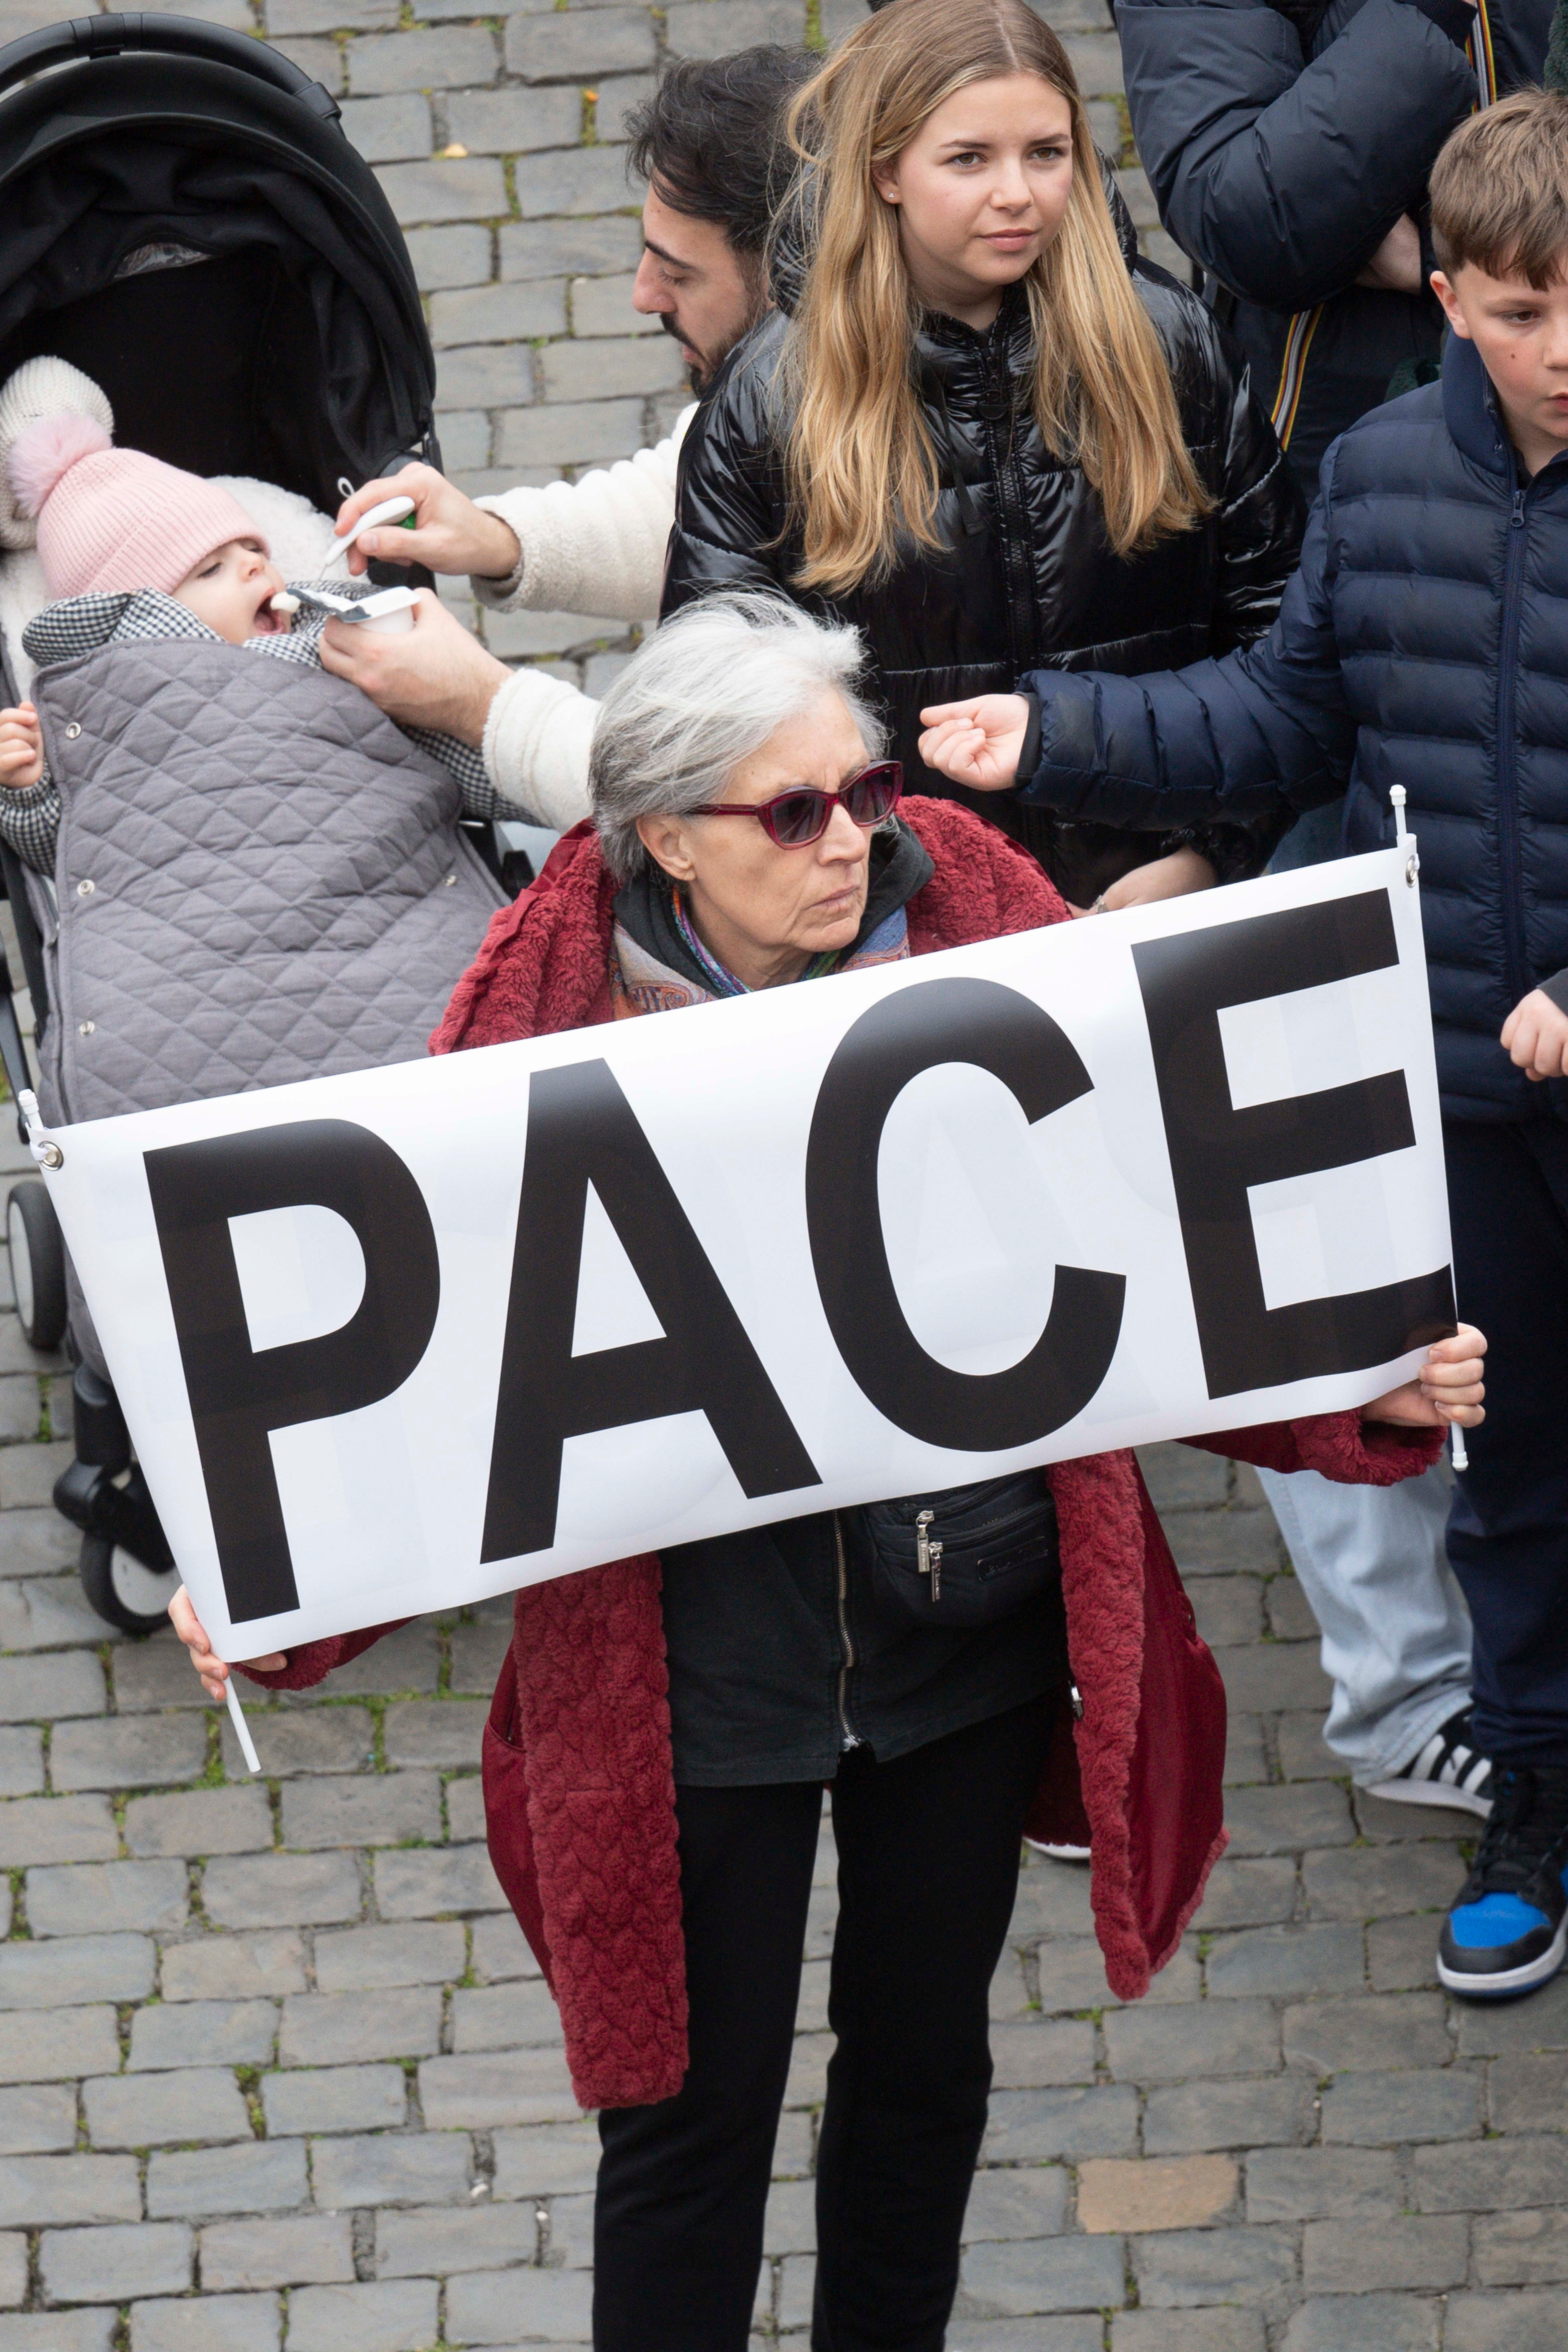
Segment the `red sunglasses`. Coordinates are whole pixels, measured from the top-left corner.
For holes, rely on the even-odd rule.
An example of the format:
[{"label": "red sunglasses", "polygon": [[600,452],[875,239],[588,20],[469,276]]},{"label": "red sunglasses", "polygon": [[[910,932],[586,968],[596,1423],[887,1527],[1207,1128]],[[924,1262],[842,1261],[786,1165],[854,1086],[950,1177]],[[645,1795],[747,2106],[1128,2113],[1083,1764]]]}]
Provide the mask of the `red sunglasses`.
[{"label": "red sunglasses", "polygon": [[695,816],[742,816],[757,819],[776,845],[788,849],[812,845],[824,835],[835,810],[841,805],[856,825],[870,829],[884,821],[900,803],[903,783],[901,762],[895,760],[873,763],[851,776],[836,793],[807,786],[795,786],[760,804],[723,803],[705,804],[684,813]]}]

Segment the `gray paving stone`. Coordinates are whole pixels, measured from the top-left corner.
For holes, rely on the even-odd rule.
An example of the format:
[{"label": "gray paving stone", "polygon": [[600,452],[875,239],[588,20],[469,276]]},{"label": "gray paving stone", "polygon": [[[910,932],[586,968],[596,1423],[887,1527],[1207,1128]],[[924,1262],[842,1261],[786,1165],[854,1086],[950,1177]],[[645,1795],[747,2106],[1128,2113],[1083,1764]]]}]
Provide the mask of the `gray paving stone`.
[{"label": "gray paving stone", "polygon": [[18,1579],[47,1575],[75,1567],[79,1549],[79,1536],[49,1507],[12,1508],[5,1512],[4,1524],[5,1544],[0,1549],[0,1577]]},{"label": "gray paving stone", "polygon": [[407,1839],[438,1839],[441,1834],[440,1784],[433,1773],[406,1771],[289,1782],[282,1791],[281,1831],[284,1846],[307,1850],[395,1843]]},{"label": "gray paving stone", "polygon": [[1347,1920],[1294,1926],[1270,1927],[1215,1937],[1205,1962],[1205,1977],[1211,1998],[1262,1995],[1281,1998],[1354,1992],[1364,1984],[1363,1931],[1359,1921]]},{"label": "gray paving stone", "polygon": [[1167,2011],[1132,2006],[1105,2016],[1104,2029],[1110,2070],[1118,2081],[1149,2083],[1228,2074],[1257,2074],[1278,2067],[1280,2062],[1279,2027],[1275,2011],[1266,2002],[1218,2001],[1187,2004]]},{"label": "gray paving stone", "polygon": [[[1264,2352],[1264,2321],[1258,2312],[1237,2309],[1215,2309],[1190,2312],[1180,2324],[1179,2343],[1182,2352]],[[1114,2352],[1172,2352],[1173,2325],[1163,2314],[1139,2312],[1118,2313],[1112,2320],[1110,2341]]]},{"label": "gray paving stone", "polygon": [[100,1660],[89,1651],[70,1651],[24,1658],[0,1657],[0,1723],[58,1721],[68,1717],[102,1715],[107,1704],[104,1669]]},{"label": "gray paving stone", "polygon": [[117,1929],[169,1930],[184,1927],[189,1909],[185,1865],[181,1861],[166,1860],[33,1868],[26,1874],[27,1921],[35,1937],[73,1936]]},{"label": "gray paving stone", "polygon": [[268,1849],[273,1842],[273,1821],[265,1789],[256,1786],[243,1788],[202,1790],[179,1794],[133,1799],[126,1806],[124,1835],[128,1851],[134,1855],[212,1856]]},{"label": "gray paving stone", "polygon": [[490,275],[493,249],[492,232],[484,228],[467,226],[415,229],[406,233],[405,240],[420,285],[427,289],[480,284]]},{"label": "gray paving stone", "polygon": [[29,1725],[0,1727],[0,1797],[26,1796],[41,1792],[45,1784],[41,1728]]},{"label": "gray paving stone", "polygon": [[1263,1714],[1326,1705],[1331,1687],[1319,1664],[1319,1648],[1316,1641],[1247,1644],[1216,1651],[1215,1657],[1223,1675],[1229,1706],[1244,1714]]},{"label": "gray paving stone", "polygon": [[486,1826],[482,1786],[479,1774],[450,1778],[446,1784],[446,1802],[448,1837],[454,1843],[474,1843],[485,1837]]},{"label": "gray paving stone", "polygon": [[667,28],[669,49],[674,56],[719,57],[735,48],[765,42],[797,47],[805,38],[804,0],[679,0],[668,11]]},{"label": "gray paving stone", "polygon": [[1286,1780],[1344,1779],[1346,1764],[1329,1748],[1322,1736],[1324,1717],[1321,1707],[1281,1711],[1275,1719],[1277,1743],[1281,1770]]},{"label": "gray paving stone", "polygon": [[1263,1733],[1263,1717],[1233,1714],[1228,1717],[1224,1777],[1226,1787],[1267,1782],[1270,1776],[1268,1758]]},{"label": "gray paving stone", "polygon": [[573,332],[577,336],[640,335],[661,332],[659,320],[634,310],[632,299],[635,272],[606,278],[578,277],[571,281],[570,300]]},{"label": "gray paving stone", "polygon": [[1332,1783],[1236,1789],[1226,1795],[1226,1818],[1234,1855],[1277,1854],[1351,1843],[1355,1829],[1345,1791]]},{"label": "gray paving stone", "polygon": [[1206,2307],[1221,2301],[1278,2314],[1287,2308],[1294,2294],[1296,2269],[1293,2232],[1279,2229],[1235,2226],[1145,2234],[1130,2240],[1130,2255],[1142,2305],[1150,2309]]},{"label": "gray paving stone", "polygon": [[502,1915],[475,1920],[470,1929],[473,1975],[482,1983],[540,1976],[541,1969],[510,1909]]},{"label": "gray paving stone", "polygon": [[[303,1774],[363,1772],[374,1761],[374,1722],[368,1711],[359,1706],[323,1706],[247,1712],[265,1775],[269,1779],[288,1779]],[[249,1788],[253,1787],[226,1716],[221,1728],[225,1774]]]},{"label": "gray paving stone", "polygon": [[119,1852],[119,1836],[108,1798],[90,1796],[15,1800],[0,1805],[0,1869],[25,1867],[37,1864],[113,1859]]},{"label": "gray paving stone", "polygon": [[208,1862],[204,1875],[203,1894],[206,1916],[219,1927],[240,1928],[280,1924],[334,1924],[357,1919],[363,1907],[359,1873],[353,1855],[324,1852],[318,1854],[278,1854],[242,1858],[220,1858]]},{"label": "gray paving stone", "polygon": [[121,2303],[137,2296],[183,2294],[191,2284],[194,2231],[183,2221],[45,2231],[39,2245],[39,2273],[46,2296],[53,2303]]},{"label": "gray paving stone", "polygon": [[[635,218],[612,216],[508,223],[499,232],[500,275],[505,280],[634,270],[640,252],[640,235]],[[457,1640],[454,1636],[454,1689],[479,1685],[458,1680]]]},{"label": "gray paving stone", "polygon": [[132,2305],[131,2323],[131,2352],[277,2352],[280,2342],[281,2318],[276,2295],[247,2295],[146,2302]]},{"label": "gray paving stone", "polygon": [[1361,1833],[1371,1842],[1407,1843],[1460,1836],[1474,1837],[1478,1832],[1475,1818],[1465,1811],[1383,1801],[1357,1789],[1352,1795]]},{"label": "gray paving stone", "polygon": [[156,2153],[149,2160],[145,2192],[149,2217],[179,2216],[197,2219],[231,2213],[258,2213],[289,2210],[303,2203],[307,2197],[305,2144],[298,2140],[278,2140]]},{"label": "gray paving stone", "polygon": [[1512,2003],[1457,2002],[1454,2009],[1461,2056],[1491,2056],[1568,2047],[1568,1973],[1563,1973],[1539,1991]]},{"label": "gray paving stone", "polygon": [[130,2157],[76,2154],[0,2158],[0,2224],[5,2227],[137,2221],[141,2215],[141,2197],[135,2160]]},{"label": "gray paving stone", "polygon": [[1263,1632],[1262,1580],[1258,1575],[1226,1574],[1215,1576],[1187,1576],[1184,1580],[1201,1636],[1212,1648],[1260,1641]]},{"label": "gray paving stone", "polygon": [[[501,416],[495,461],[503,471],[547,464],[589,464],[629,455],[642,444],[643,409],[640,400],[621,400],[552,406],[536,410],[513,410]],[[464,1687],[474,1688],[478,1678],[471,1671],[464,1676]],[[457,1678],[455,1642],[454,1683]]]},{"label": "gray paving stone", "polygon": [[47,1504],[56,1479],[74,1456],[74,1448],[66,1443],[8,1447],[0,1452],[0,1510]]},{"label": "gray paving stone", "polygon": [[500,60],[494,37],[479,26],[396,34],[389,37],[360,39],[348,51],[349,89],[358,96],[488,83],[495,79]]},{"label": "gray paving stone", "polygon": [[656,63],[653,22],[645,8],[608,6],[542,16],[514,15],[507,25],[506,69],[528,82],[589,79],[605,74],[649,68]]},{"label": "gray paving stone", "polygon": [[304,2215],[267,2221],[251,2219],[239,2222],[212,2224],[201,2231],[199,2242],[203,2288],[205,2293],[352,2281],[355,2276],[350,2221],[344,2215]]},{"label": "gray paving stone", "polygon": [[467,2134],[426,2131],[322,2139],[312,2144],[311,2169],[315,2203],[325,2211],[383,2205],[417,2205],[468,2202],[472,2149]]},{"label": "gray paving stone", "polygon": [[1445,2352],[1558,2352],[1568,2338],[1568,2294],[1545,2292],[1510,2294],[1457,2294],[1448,2298],[1444,2336]]},{"label": "gray paving stone", "polygon": [[315,1972],[318,1988],[324,1994],[451,1982],[463,1976],[467,1965],[464,1930],[458,1922],[435,1922],[361,1928],[335,1934],[318,1934],[315,1942]]},{"label": "gray paving stone", "polygon": [[416,2352],[434,2340],[437,2324],[437,2288],[433,2279],[304,2287],[290,2295],[289,2333],[290,2352]]},{"label": "gray paving stone", "polygon": [[1073,2237],[971,2245],[963,2252],[956,2317],[1021,2316],[1037,2313],[1103,2308],[1124,2301],[1123,2254],[1120,2239]]},{"label": "gray paving stone", "polygon": [[14,1941],[0,1948],[0,2007],[14,2009],[72,2008],[100,2000],[132,2001],[144,1999],[153,1990],[155,1948],[148,1937],[117,1933],[26,1943]]},{"label": "gray paving stone", "polygon": [[1412,2158],[1413,2201],[1418,2211],[1428,2214],[1529,2208],[1568,2203],[1568,2138],[1543,2137],[1458,2142],[1416,2148]]},{"label": "gray paving stone", "polygon": [[[443,349],[437,361],[436,405],[440,410],[460,409],[525,408],[535,394],[533,352],[528,343],[466,343],[458,349]],[[491,652],[552,652],[553,646],[503,646],[494,624],[505,620],[520,621],[524,615],[486,614],[487,637]]]},{"label": "gray paving stone", "polygon": [[446,2291],[447,2342],[473,2346],[515,2342],[520,2328],[531,2349],[534,2337],[553,2338],[559,2347],[589,2342],[591,2324],[591,2277],[584,2272],[526,2269],[502,2273],[473,2273],[451,2279]]},{"label": "gray paving stone", "polygon": [[1427,2217],[1405,2213],[1362,2220],[1338,2219],[1309,2221],[1303,2234],[1303,2282],[1307,2294],[1341,2294],[1440,2289],[1462,2284],[1468,2269],[1468,2223],[1461,2216]]},{"label": "gray paving stone", "polygon": [[0,2090],[0,2155],[68,2151],[76,2147],[76,2100],[74,2091],[61,2084],[25,2085]]},{"label": "gray paving stone", "polygon": [[105,2006],[66,2008],[43,2013],[34,2011],[0,2013],[0,2083],[34,2082],[75,2078],[83,2074],[113,2070],[120,2053],[114,2009]]},{"label": "gray paving stone", "polygon": [[[963,2226],[963,2242],[1028,2241],[1058,2234],[1066,2227],[1069,2177],[1062,2166],[1019,2166],[981,2169],[976,2173],[965,2211]],[[809,2184],[797,2184],[809,2203],[814,2201],[814,2190]]]},{"label": "gray paving stone", "polygon": [[301,2069],[267,2075],[260,2088],[268,2135],[354,2132],[400,2127],[406,2118],[406,2084],[401,2070],[395,2066],[341,2064],[316,2069]]},{"label": "gray paving stone", "polygon": [[374,2266],[377,2277],[441,2275],[532,2263],[538,2246],[539,2226],[532,2205],[489,2203],[468,2210],[438,2208],[422,2211],[382,2212],[376,2219]]},{"label": "gray paving stone", "polygon": [[1489,2069],[1489,2100],[1492,2128],[1501,2133],[1563,2130],[1568,2125],[1568,2053],[1551,2053],[1500,2059]]},{"label": "gray paving stone", "polygon": [[1027,2089],[1094,2080],[1094,2031],[1088,2021],[1046,2021],[1032,2017],[1026,2021],[994,2025],[990,2035],[994,2064],[993,2084],[995,2089]]},{"label": "gray paving stone", "polygon": [[1064,2157],[1131,2156],[1136,2152],[1137,2098],[1131,2086],[1084,2089],[1068,2088],[994,2094],[991,2101],[983,2161],[989,2164],[1039,2163]]},{"label": "gray paving stone", "polygon": [[461,92],[447,100],[447,123],[452,138],[467,146],[471,153],[517,153],[576,145],[582,131],[582,94],[576,87],[519,89],[510,86],[502,89]]},{"label": "gray paving stone", "polygon": [[492,159],[396,163],[379,166],[376,174],[401,226],[504,217],[510,209],[500,164]]},{"label": "gray paving stone", "polygon": [[1190,2083],[1150,2092],[1145,2106],[1142,2138],[1145,2154],[1152,2157],[1217,2149],[1301,2145],[1310,2137],[1316,2126],[1312,2085],[1294,2075],[1276,2075],[1260,2079]]},{"label": "gray paving stone", "polygon": [[79,2310],[68,2313],[26,2315],[0,2317],[0,2352],[109,2352],[116,2315],[110,2310],[98,2312]]},{"label": "gray paving stone", "polygon": [[[463,406],[467,386],[447,355],[451,347],[510,343],[523,339],[566,332],[565,289],[560,278],[464,288],[432,296],[430,309],[431,340],[441,357],[443,406]],[[509,362],[479,361],[478,365],[509,369],[491,379],[501,386],[501,404],[483,396],[484,381],[472,404],[481,407],[505,404],[529,384],[530,353],[519,351]],[[425,1762],[472,1761],[479,1749],[477,1740],[468,1743],[460,1755],[423,1755],[406,1759],[388,1759]],[[447,1717],[454,1703],[424,1702],[437,1717]],[[447,1726],[449,1738],[456,1726]]]},{"label": "gray paving stone", "polygon": [[489,2129],[500,2126],[573,2121],[580,2112],[562,2050],[555,2047],[469,2057],[434,2057],[419,2067],[419,2096],[426,2125],[435,2129]]},{"label": "gray paving stone", "polygon": [[160,2074],[115,2075],[90,2080],[83,2084],[83,2105],[89,2138],[96,2148],[121,2149],[164,2144],[248,2139],[251,2128],[245,2103],[231,2072],[209,2065]]},{"label": "gray paving stone", "polygon": [[547,401],[605,398],[629,394],[649,394],[676,389],[686,383],[685,366],[675,341],[661,335],[655,338],[616,337],[551,343],[542,351],[542,394]]},{"label": "gray paving stone", "polygon": [[1421,1993],[1409,1994],[1316,2001],[1287,2009],[1283,2021],[1283,2043],[1287,2064],[1304,2064],[1319,2074],[1441,2065],[1452,2053],[1441,1998]]},{"label": "gray paving stone", "polygon": [[156,1717],[74,1721],[59,1727],[51,1742],[50,1770],[53,1786],[60,1790],[132,1788],[195,1779],[205,1769],[207,1734],[203,1716],[162,1716]]},{"label": "gray paving stone", "polygon": [[1568,2216],[1562,2210],[1527,2210],[1476,2216],[1472,2228],[1473,2274],[1480,2284],[1488,2286],[1533,2284],[1568,2279]]},{"label": "gray paving stone", "polygon": [[266,2000],[234,2001],[163,2002],[138,2010],[132,2018],[129,2067],[134,2073],[206,2065],[264,2066],[271,2063],[278,2025],[278,2004]]},{"label": "gray paving stone", "polygon": [[1247,2158],[1246,2168],[1246,2207],[1248,2221],[1265,2222],[1330,2219],[1360,2220],[1400,2212],[1403,2201],[1399,2168],[1393,2154],[1384,2149],[1338,2147],[1276,2148],[1257,2150]]},{"label": "gray paving stone", "polygon": [[116,1710],[121,1716],[172,1707],[203,1710],[210,1704],[191,1665],[188,1653],[170,1628],[146,1641],[123,1645],[113,1655],[113,1679]]},{"label": "gray paving stone", "polygon": [[439,1850],[384,1851],[374,1856],[374,1877],[377,1906],[384,1920],[416,1919],[461,1913],[504,1909],[508,1907],[483,1845],[476,1844]]},{"label": "gray paving stone", "polygon": [[415,93],[386,97],[353,99],[343,102],[341,110],[343,131],[359,153],[374,163],[428,157],[433,146],[433,132],[429,103],[423,95]]},{"label": "gray paving stone", "polygon": [[[1413,1917],[1370,1922],[1367,1931],[1368,1979],[1374,1990],[1386,1991],[1429,1987],[1436,1983],[1436,1965],[1440,1920],[1430,1914]],[[1456,1877],[1453,1893],[1461,1882]]]},{"label": "gray paving stone", "polygon": [[625,152],[616,146],[570,149],[519,157],[513,168],[519,214],[525,220],[555,214],[574,215],[607,212],[619,205],[631,211],[637,200],[626,183]]},{"label": "gray paving stone", "polygon": [[[1456,1843],[1434,1843],[1401,1846],[1359,1847],[1304,1855],[1301,1875],[1310,1916],[1315,1919],[1360,1920],[1401,1913],[1446,1911],[1466,1870]],[[1426,1932],[1435,1938],[1439,1922],[1435,1921]]]},{"label": "gray paving stone", "polygon": [[[494,2192],[498,2199],[522,2200],[589,2190],[595,2187],[599,2157],[599,2141],[595,2126],[586,2123],[496,2132],[493,2140],[495,2160]],[[780,2140],[787,2134],[792,2119],[784,2118]]]},{"label": "gray paving stone", "polygon": [[291,1996],[285,2001],[279,2043],[279,2063],[286,2067],[306,2067],[374,2060],[433,2055],[441,2046],[442,1998],[438,1988],[416,1987],[338,1994]]},{"label": "gray paving stone", "polygon": [[160,1961],[160,1981],[165,2001],[279,1997],[304,1989],[306,1979],[304,1948],[300,1937],[292,1931],[214,1936],[163,1946]]},{"label": "gray paving stone", "polygon": [[1137,1449],[1138,1466],[1161,1517],[1188,1509],[1223,1507],[1231,1496],[1232,1466],[1224,1457],[1184,1444],[1162,1443]]},{"label": "gray paving stone", "polygon": [[1442,2304],[1432,2298],[1411,2295],[1328,2295],[1303,2303],[1293,2315],[1283,2338],[1283,2352],[1436,2352],[1443,2313]]},{"label": "gray paving stone", "polygon": [[1296,1897],[1296,1863],[1293,1855],[1283,1854],[1250,1859],[1225,1859],[1212,1871],[1195,1923],[1201,1932],[1287,1921],[1293,1916]]},{"label": "gray paving stone", "polygon": [[1459,2138],[1479,2131],[1481,2121],[1481,2084],[1479,2074],[1459,2066],[1443,2070],[1342,2074],[1328,2086],[1322,2096],[1322,2134],[1326,2142],[1369,2145]]},{"label": "gray paving stone", "polygon": [[[451,1996],[452,2050],[456,2054],[560,2044],[562,2032],[560,2016],[553,1999],[542,1979],[516,1984],[458,1990]],[[1092,2078],[1092,2054],[1087,2068],[1068,2080]]]},{"label": "gray paving stone", "polygon": [[11,2233],[0,2241],[0,2306],[9,2310],[19,2305],[26,2298],[28,2287],[28,2252],[26,2237],[20,2233]]}]

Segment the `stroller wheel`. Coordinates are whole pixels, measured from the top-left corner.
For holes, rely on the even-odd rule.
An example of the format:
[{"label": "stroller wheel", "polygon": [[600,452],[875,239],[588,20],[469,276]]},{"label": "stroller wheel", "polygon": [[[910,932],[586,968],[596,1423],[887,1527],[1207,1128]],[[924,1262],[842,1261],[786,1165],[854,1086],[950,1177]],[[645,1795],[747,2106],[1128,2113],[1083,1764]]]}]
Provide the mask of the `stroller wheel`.
[{"label": "stroller wheel", "polygon": [[84,1535],[78,1568],[84,1593],[95,1612],[107,1622],[134,1634],[151,1634],[166,1622],[168,1604],[180,1582],[178,1570],[157,1571],[147,1568],[133,1553],[102,1537]]},{"label": "stroller wheel", "polygon": [[19,1320],[24,1337],[33,1349],[48,1352],[58,1347],[65,1331],[68,1312],[63,1241],[58,1222],[41,1180],[27,1180],[13,1187],[7,1200],[6,1241]]}]

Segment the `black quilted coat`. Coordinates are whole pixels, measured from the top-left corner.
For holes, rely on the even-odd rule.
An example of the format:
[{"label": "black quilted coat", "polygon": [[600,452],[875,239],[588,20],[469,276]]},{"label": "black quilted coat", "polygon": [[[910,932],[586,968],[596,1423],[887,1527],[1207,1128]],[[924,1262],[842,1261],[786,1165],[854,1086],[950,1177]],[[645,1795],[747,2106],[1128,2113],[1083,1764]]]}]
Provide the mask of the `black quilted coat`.
[{"label": "black quilted coat", "polygon": [[[1172,365],[1186,438],[1216,505],[1202,524],[1124,562],[1108,547],[1098,496],[1079,468],[1045,446],[1029,405],[1035,352],[1026,294],[1015,288],[984,335],[945,316],[926,317],[913,359],[939,468],[938,553],[909,548],[887,579],[836,600],[800,597],[811,609],[849,619],[865,632],[908,788],[964,800],[1029,844],[1077,904],[1101,886],[1093,841],[1055,842],[1049,813],[1020,810],[1010,794],[973,795],[922,765],[916,751],[921,706],[1013,688],[1021,672],[1044,666],[1134,672],[1180,664],[1251,642],[1268,631],[1296,559],[1303,509],[1238,354],[1198,298],[1160,270],[1135,260],[1129,267]],[[775,314],[737,353],[694,420],[683,445],[662,609],[665,614],[718,587],[789,588],[800,554],[790,532],[778,446],[775,372],[786,322]],[[1105,880],[1132,861],[1125,837],[1114,848]],[[1220,853],[1221,872],[1241,871],[1249,860]],[[1089,880],[1072,880],[1088,857]]]}]

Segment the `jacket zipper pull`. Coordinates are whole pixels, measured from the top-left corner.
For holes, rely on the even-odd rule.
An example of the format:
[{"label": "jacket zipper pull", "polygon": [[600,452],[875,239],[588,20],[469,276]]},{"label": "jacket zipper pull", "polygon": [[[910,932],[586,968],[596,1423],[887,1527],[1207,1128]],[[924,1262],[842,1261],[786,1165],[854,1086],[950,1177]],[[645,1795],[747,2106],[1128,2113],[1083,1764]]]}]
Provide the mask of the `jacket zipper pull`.
[{"label": "jacket zipper pull", "polygon": [[1082,1720],[1084,1714],[1084,1704],[1081,1693],[1076,1682],[1069,1682],[1069,1688],[1071,1711],[1075,1720]]},{"label": "jacket zipper pull", "polygon": [[929,1531],[934,1520],[934,1511],[929,1507],[918,1514],[916,1522],[918,1573],[931,1578],[931,1597],[933,1607],[940,1601],[941,1566],[943,1546],[941,1540],[932,1541]]},{"label": "jacket zipper pull", "polygon": [[1512,526],[1518,528],[1522,527],[1525,521],[1525,490],[1516,488],[1513,494],[1513,501],[1510,520]]}]

